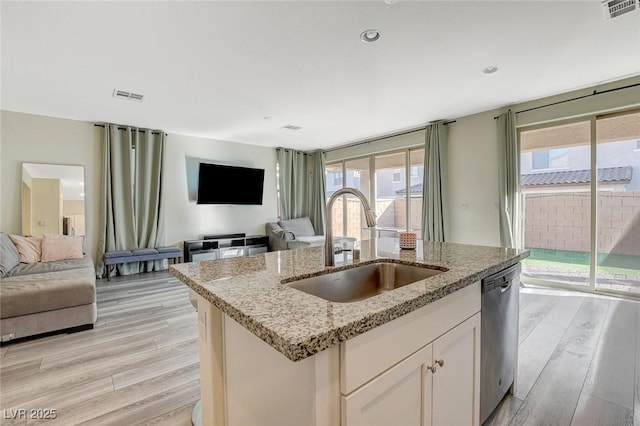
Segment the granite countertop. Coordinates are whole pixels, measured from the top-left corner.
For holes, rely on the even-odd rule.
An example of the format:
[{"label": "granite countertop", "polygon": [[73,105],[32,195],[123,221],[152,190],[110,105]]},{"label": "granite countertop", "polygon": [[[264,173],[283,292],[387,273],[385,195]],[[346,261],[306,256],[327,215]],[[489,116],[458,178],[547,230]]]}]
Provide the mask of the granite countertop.
[{"label": "granite countertop", "polygon": [[[347,340],[421,307],[516,263],[528,256],[529,251],[491,247],[431,242],[419,244],[416,250],[400,250],[398,240],[391,237],[362,242],[360,261],[355,263],[345,256],[336,255],[336,267],[324,267],[324,247],[312,247],[293,250],[265,253],[252,256],[170,265],[170,272],[192,289],[258,337],[293,361],[301,360],[341,342]],[[432,266],[449,270],[436,276],[359,301],[350,303],[331,302],[292,288],[287,283],[294,277],[319,275],[329,268],[348,268],[378,259],[392,259],[397,262]]]}]

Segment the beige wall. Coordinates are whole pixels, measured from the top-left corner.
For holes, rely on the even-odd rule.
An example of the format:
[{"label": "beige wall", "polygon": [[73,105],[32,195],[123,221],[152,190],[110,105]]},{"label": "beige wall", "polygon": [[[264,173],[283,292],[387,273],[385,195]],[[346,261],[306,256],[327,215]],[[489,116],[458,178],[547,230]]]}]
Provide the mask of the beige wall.
[{"label": "beige wall", "polygon": [[[167,198],[167,209],[165,215],[165,242],[172,245],[181,244],[183,240],[196,239],[203,234],[238,233],[244,232],[248,235],[264,235],[266,222],[277,220],[276,185],[276,155],[274,149],[251,145],[220,141],[181,135],[170,134],[167,139],[165,155],[164,193]],[[207,162],[265,169],[263,205],[198,205],[195,201],[195,187],[193,178],[197,184],[197,173],[198,159]],[[241,182],[220,182],[221,185],[235,185],[241,190]]]},{"label": "beige wall", "polygon": [[[169,134],[165,154],[164,195],[167,199],[165,215],[165,243],[179,245],[186,239],[194,239],[205,233],[245,232],[249,234],[264,234],[266,222],[277,218],[275,179],[275,149]],[[102,129],[92,123],[5,111],[1,111],[1,144],[0,229],[4,232],[21,234],[21,198],[22,162],[76,165],[85,166],[85,192],[87,245],[95,259],[97,250],[101,171],[101,139]],[[212,162],[261,168],[265,168],[265,180],[263,206],[244,206],[198,205],[188,197],[186,157],[198,158]]]},{"label": "beige wall", "polygon": [[41,236],[47,233],[58,234],[62,234],[62,189],[60,179],[33,178],[32,181],[31,193],[32,191],[32,204],[31,233],[36,236]]},{"label": "beige wall", "polygon": [[85,166],[87,246],[95,258],[97,239],[98,204],[100,193],[100,129],[96,127],[92,123],[5,111],[0,111],[1,127],[1,169],[0,199],[2,200],[0,220],[0,229],[4,232],[21,233],[21,187],[23,162]]},{"label": "beige wall", "polygon": [[[497,129],[494,117],[508,109],[506,107],[459,118],[449,117],[457,121],[448,126],[448,204],[446,216],[450,219],[446,231],[449,241],[459,243],[499,246],[498,183],[498,160]],[[553,120],[640,106],[640,86],[622,90],[611,90],[619,87],[640,83],[640,76],[510,106],[516,112],[589,94],[598,91],[609,91],[607,93],[528,112],[517,115],[517,125],[531,125]],[[327,161],[343,159],[372,152],[381,152],[424,144],[424,130],[408,134],[333,150],[327,153]]]},{"label": "beige wall", "polygon": [[85,204],[84,200],[64,200],[63,203],[63,216],[76,215],[85,215]]}]

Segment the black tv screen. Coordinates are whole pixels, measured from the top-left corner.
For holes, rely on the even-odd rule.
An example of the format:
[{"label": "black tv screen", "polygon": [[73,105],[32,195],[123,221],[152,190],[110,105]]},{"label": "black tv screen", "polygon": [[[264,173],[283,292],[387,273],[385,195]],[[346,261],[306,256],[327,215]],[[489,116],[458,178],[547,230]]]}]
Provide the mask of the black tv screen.
[{"label": "black tv screen", "polygon": [[264,169],[251,168],[205,163],[200,163],[199,170],[197,201],[198,204],[227,204],[250,205],[262,205],[264,179]]}]

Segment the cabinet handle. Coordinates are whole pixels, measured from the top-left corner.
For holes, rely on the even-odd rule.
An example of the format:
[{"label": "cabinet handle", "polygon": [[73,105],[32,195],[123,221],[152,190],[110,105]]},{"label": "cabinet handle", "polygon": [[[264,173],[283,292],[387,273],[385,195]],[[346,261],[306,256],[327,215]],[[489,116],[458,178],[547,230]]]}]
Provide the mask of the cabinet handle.
[{"label": "cabinet handle", "polygon": [[431,366],[427,366],[427,369],[431,371],[434,375],[436,373],[437,367],[438,366],[435,365]]},{"label": "cabinet handle", "polygon": [[435,360],[434,362],[441,367],[445,366],[444,365],[444,360],[442,359],[438,360]]}]

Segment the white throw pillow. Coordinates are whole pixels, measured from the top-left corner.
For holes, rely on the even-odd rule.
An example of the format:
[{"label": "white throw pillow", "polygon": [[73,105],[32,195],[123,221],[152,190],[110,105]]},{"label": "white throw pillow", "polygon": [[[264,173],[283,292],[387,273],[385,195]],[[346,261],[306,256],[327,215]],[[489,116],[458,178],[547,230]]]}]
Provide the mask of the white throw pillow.
[{"label": "white throw pillow", "polygon": [[50,234],[45,234],[42,240],[42,252],[41,261],[44,262],[71,259],[83,259],[83,236],[69,236]]},{"label": "white throw pillow", "polygon": [[28,236],[10,235],[9,236],[18,250],[20,262],[25,263],[35,263],[40,262],[41,256],[41,250],[42,238]]}]

